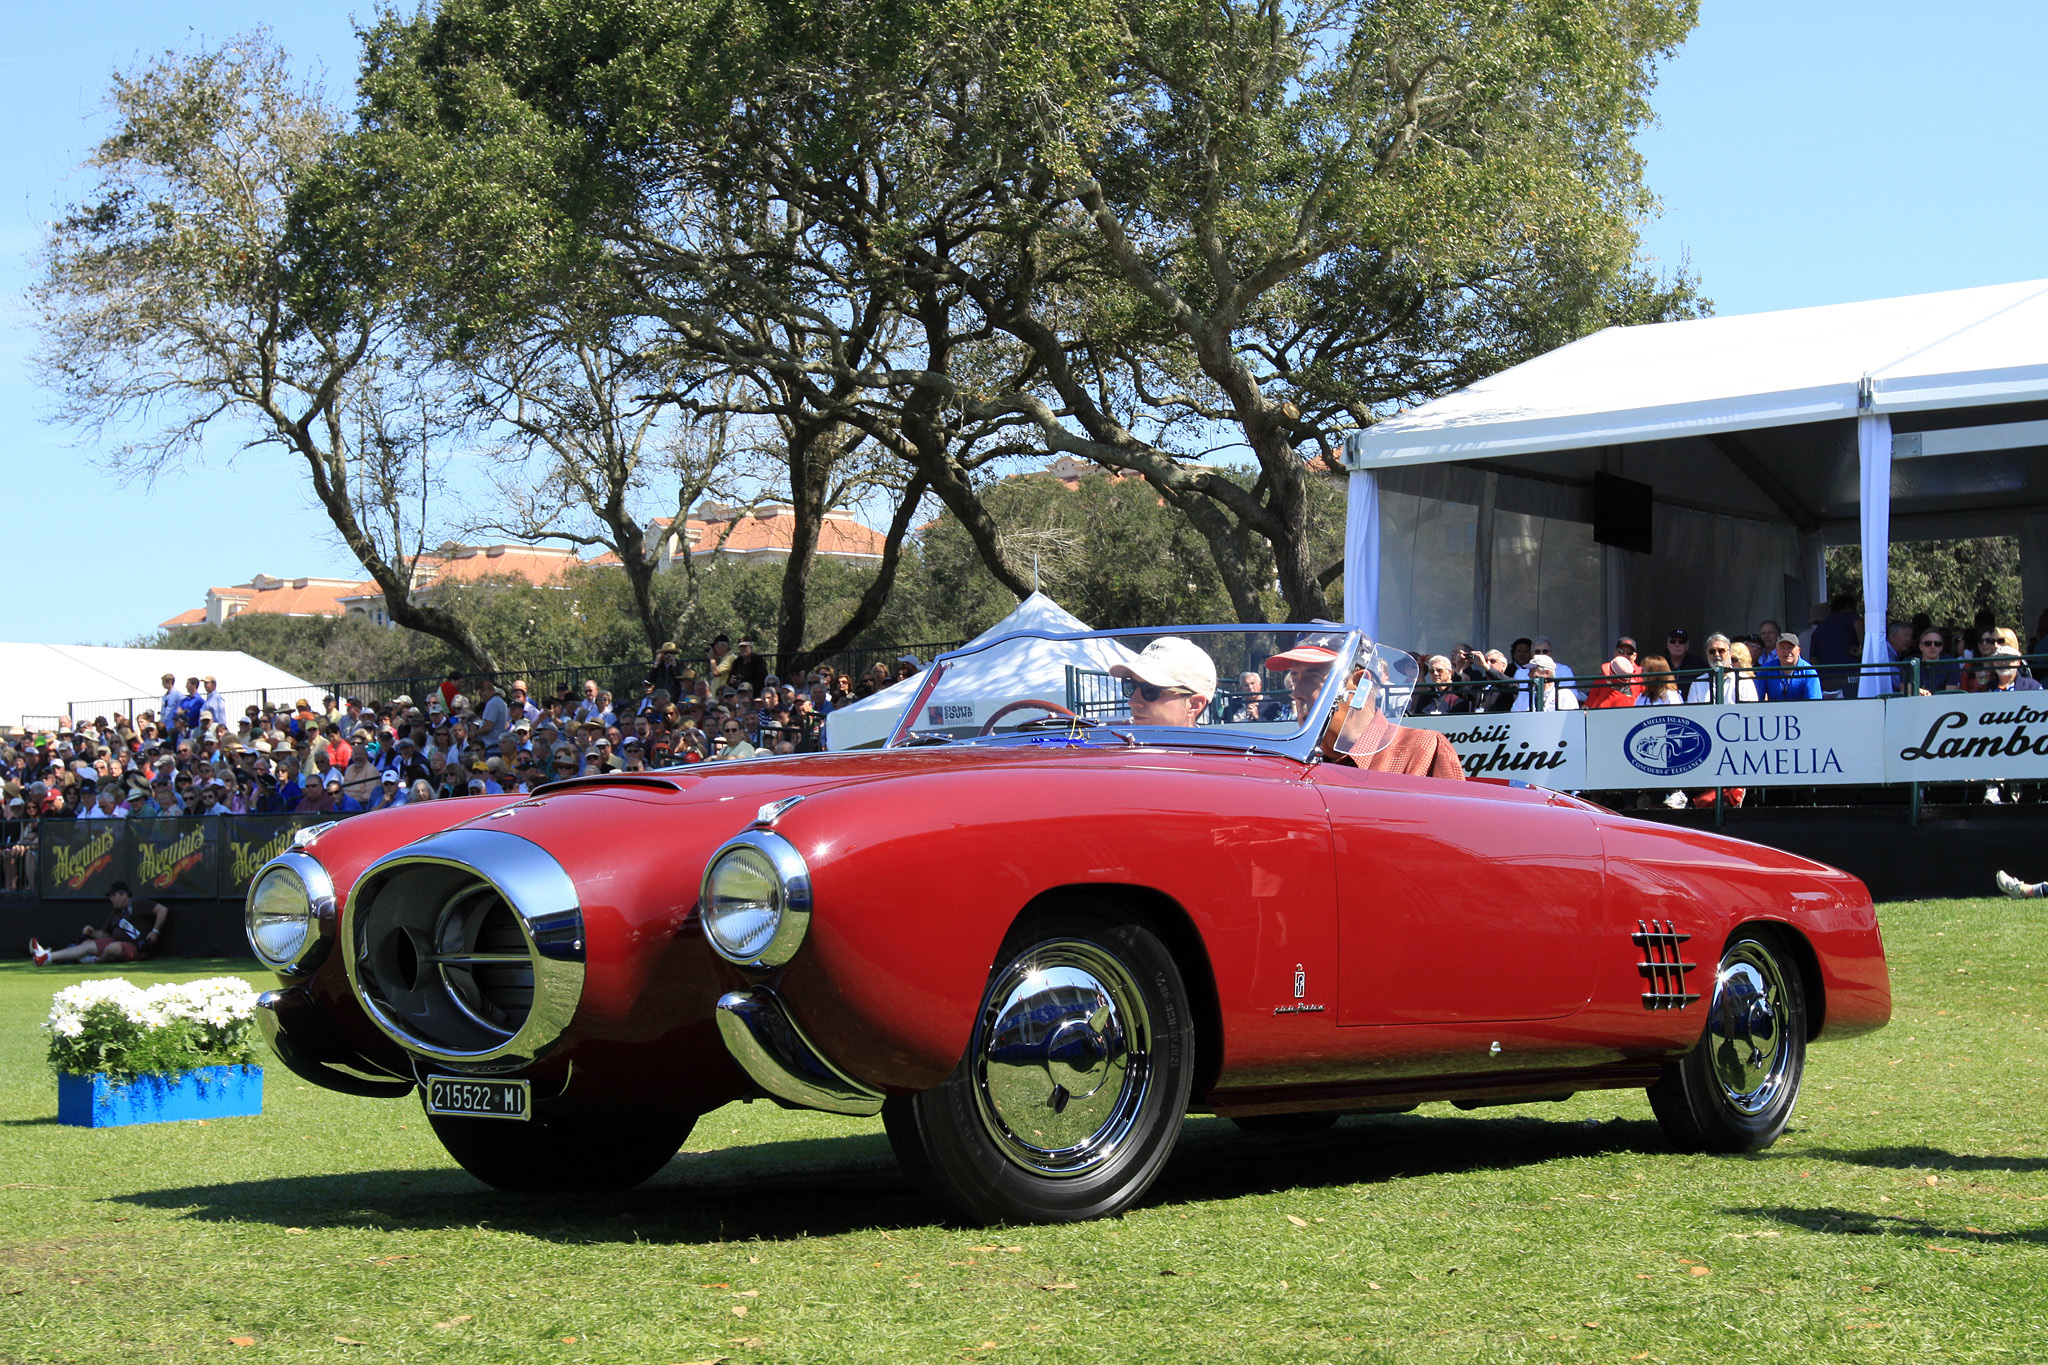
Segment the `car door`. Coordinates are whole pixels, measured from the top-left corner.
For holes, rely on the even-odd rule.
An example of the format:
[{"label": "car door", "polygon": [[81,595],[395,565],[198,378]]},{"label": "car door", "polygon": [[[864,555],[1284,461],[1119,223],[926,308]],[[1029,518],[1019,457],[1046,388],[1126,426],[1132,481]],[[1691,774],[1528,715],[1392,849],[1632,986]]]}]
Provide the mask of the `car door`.
[{"label": "car door", "polygon": [[1581,1009],[1591,997],[1597,962],[1593,946],[1603,898],[1603,852],[1598,830],[1588,813],[1553,802],[1539,790],[1366,771],[1325,763],[1311,773],[1331,819],[1339,924],[1339,1024],[1344,1025],[1448,1024],[1560,1018]]}]

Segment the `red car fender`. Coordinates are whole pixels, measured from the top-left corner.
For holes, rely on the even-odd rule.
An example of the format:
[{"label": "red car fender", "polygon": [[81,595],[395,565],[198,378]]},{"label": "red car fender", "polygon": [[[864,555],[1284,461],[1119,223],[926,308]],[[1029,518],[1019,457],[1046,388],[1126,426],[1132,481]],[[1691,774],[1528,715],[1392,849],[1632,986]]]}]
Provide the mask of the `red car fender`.
[{"label": "red car fender", "polygon": [[1291,759],[1151,752],[1124,764],[1050,759],[992,770],[942,771],[812,797],[785,815],[777,830],[802,852],[811,868],[815,906],[808,939],[775,983],[805,1030],[825,1054],[858,1079],[893,1091],[922,1090],[938,1083],[959,1063],[1001,944],[1019,915],[1037,899],[1063,887],[1103,888],[1150,913],[1183,919],[1200,945],[1203,961],[1182,963],[1191,990],[1206,993],[1211,976],[1223,1023],[1223,1067],[1300,1064],[1303,1031],[1274,1016],[1273,1005],[1290,997],[1296,966],[1331,981],[1335,958],[1334,886],[1326,813]]},{"label": "red car fender", "polygon": [[1863,883],[1852,875],[1792,854],[1705,832],[1605,814],[1600,820],[1612,896],[1618,916],[1691,922],[1687,917],[1702,918],[1703,928],[1684,949],[1699,964],[1693,988],[1710,995],[1715,964],[1730,935],[1744,923],[1780,924],[1806,947],[1808,970],[1819,978],[1820,998],[1808,1000],[1814,1036],[1838,1040],[1882,1028],[1892,1014],[1889,978],[1875,908]]}]

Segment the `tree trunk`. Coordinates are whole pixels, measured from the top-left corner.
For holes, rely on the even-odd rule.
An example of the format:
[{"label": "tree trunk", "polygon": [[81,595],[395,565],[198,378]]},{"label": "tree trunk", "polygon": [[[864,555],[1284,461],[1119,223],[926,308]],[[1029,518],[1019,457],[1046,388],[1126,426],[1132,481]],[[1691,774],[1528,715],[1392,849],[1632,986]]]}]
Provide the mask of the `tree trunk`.
[{"label": "tree trunk", "polygon": [[905,490],[886,537],[882,560],[875,575],[853,612],[838,630],[809,649],[800,650],[784,661],[785,672],[800,673],[849,645],[878,618],[890,594],[900,560],[900,549],[916,511],[929,487],[922,473],[913,475]]}]

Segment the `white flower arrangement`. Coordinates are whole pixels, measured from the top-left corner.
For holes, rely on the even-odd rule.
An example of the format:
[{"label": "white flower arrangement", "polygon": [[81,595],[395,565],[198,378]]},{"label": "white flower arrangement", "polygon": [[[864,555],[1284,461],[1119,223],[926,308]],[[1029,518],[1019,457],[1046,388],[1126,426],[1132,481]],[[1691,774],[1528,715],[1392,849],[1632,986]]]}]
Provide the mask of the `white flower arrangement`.
[{"label": "white flower arrangement", "polygon": [[121,977],[82,981],[57,992],[44,1028],[50,1035],[49,1060],[54,1070],[79,1074],[104,1073],[121,1080],[148,1073],[180,1073],[204,1067],[254,1064],[257,1060],[254,1014],[257,993],[245,982],[231,976],[142,988]]}]

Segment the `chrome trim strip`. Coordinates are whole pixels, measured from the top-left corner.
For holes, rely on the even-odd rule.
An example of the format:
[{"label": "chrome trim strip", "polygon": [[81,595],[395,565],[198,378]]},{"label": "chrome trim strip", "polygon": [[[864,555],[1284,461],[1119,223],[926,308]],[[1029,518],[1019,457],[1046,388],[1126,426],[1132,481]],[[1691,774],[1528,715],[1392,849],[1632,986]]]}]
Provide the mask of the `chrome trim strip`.
[{"label": "chrome trim strip", "polygon": [[[286,976],[304,975],[315,969],[324,958],[335,936],[337,902],[332,880],[323,865],[311,855],[293,847],[260,867],[250,881],[244,908],[245,935],[255,956],[268,967]],[[298,879],[306,894],[309,907],[309,929],[298,950],[289,961],[281,963],[272,960],[257,947],[248,917],[255,894],[265,878],[274,868],[289,871]]]},{"label": "chrome trim strip", "polygon": [[716,1016],[721,1036],[734,1059],[769,1094],[794,1106],[866,1118],[881,1112],[884,1092],[857,1082],[824,1057],[796,1025],[775,993],[765,986],[725,993],[717,1002]]},{"label": "chrome trim strip", "polygon": [[[707,861],[700,883],[699,910],[708,944],[723,959],[746,968],[775,968],[790,961],[806,938],[813,908],[811,879],[807,864],[792,842],[772,831],[749,828],[720,846]],[[711,875],[721,860],[731,851],[742,846],[753,848],[769,859],[782,889],[783,909],[776,930],[762,950],[751,958],[738,958],[726,953],[710,930]]]},{"label": "chrome trim strip", "polygon": [[[494,1063],[502,1069],[526,1065],[547,1055],[573,1021],[584,984],[586,955],[579,897],[574,883],[553,856],[529,839],[498,829],[456,828],[427,836],[372,863],[354,882],[343,917],[349,942],[344,961],[351,990],[379,1030],[413,1054],[452,1064]],[[512,909],[527,942],[533,969],[532,1005],[517,1032],[497,1045],[478,1051],[456,1051],[417,1037],[369,996],[362,985],[361,965],[371,949],[362,937],[362,895],[398,868],[415,864],[433,864],[461,869],[489,883]],[[442,985],[453,1006],[468,1013],[456,992]]]}]

